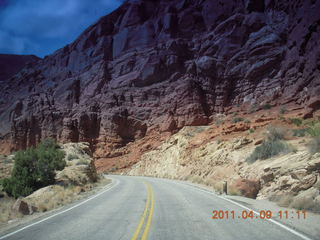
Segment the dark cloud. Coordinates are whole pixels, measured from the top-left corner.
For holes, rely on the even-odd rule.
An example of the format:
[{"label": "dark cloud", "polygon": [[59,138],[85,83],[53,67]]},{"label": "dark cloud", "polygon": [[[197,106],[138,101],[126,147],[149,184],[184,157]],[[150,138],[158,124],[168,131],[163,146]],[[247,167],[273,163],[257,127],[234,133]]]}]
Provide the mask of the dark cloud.
[{"label": "dark cloud", "polygon": [[42,57],[71,42],[85,29],[96,21],[101,17],[109,13],[115,9],[121,4],[121,0],[30,0],[0,0],[0,53],[29,54],[35,54]]}]

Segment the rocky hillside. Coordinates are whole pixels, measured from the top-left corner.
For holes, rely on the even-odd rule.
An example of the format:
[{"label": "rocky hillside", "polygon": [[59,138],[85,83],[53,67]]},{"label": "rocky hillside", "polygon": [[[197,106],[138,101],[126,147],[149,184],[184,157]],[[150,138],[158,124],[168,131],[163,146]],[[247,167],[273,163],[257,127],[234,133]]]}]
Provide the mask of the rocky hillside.
[{"label": "rocky hillside", "polygon": [[102,18],[82,33],[75,41],[23,70],[2,84],[0,111],[1,152],[8,152],[35,144],[45,137],[52,137],[65,142],[74,142],[83,141],[90,142],[92,150],[96,150],[96,157],[107,163],[109,158],[125,154],[116,150],[156,132],[173,132],[188,125],[205,125],[214,120],[217,113],[232,113],[235,107],[241,106],[243,113],[249,112],[252,107],[259,108],[267,104],[273,106],[287,104],[292,109],[300,109],[305,117],[310,116],[319,107],[320,83],[320,35],[319,0],[306,1],[270,0],[221,1],[217,0],[164,0],[158,1],[141,0],[126,2],[112,13]]},{"label": "rocky hillside", "polygon": [[[143,175],[183,180],[206,185],[221,193],[223,192],[223,185],[227,182],[228,195],[241,195],[246,197],[276,201],[282,206],[304,209],[320,212],[320,153],[310,154],[309,150],[310,142],[310,137],[295,134],[297,127],[286,117],[271,119],[263,122],[260,113],[256,113],[248,119],[238,123],[233,123],[227,118],[219,126],[215,124],[208,126],[185,127],[177,133],[172,136],[155,149],[143,154],[140,161],[126,172],[130,175]],[[271,125],[276,129],[285,133],[284,141],[292,150],[263,160],[249,161],[248,157],[264,142]],[[266,151],[271,152],[276,147],[269,147]]]}]

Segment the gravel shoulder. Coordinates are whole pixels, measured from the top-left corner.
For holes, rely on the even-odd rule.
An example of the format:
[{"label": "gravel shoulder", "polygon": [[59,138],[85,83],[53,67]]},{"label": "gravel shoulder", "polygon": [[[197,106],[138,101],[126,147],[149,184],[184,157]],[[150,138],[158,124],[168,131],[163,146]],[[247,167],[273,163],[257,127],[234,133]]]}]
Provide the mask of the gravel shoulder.
[{"label": "gravel shoulder", "polygon": [[80,203],[80,202],[84,201],[94,195],[108,187],[112,184],[112,180],[108,178],[102,178],[104,179],[100,179],[97,183],[95,183],[93,188],[89,191],[82,192],[76,195],[71,202],[60,207],[44,212],[36,212],[31,215],[26,215],[21,218],[12,219],[6,223],[1,223],[0,226],[0,233],[1,235],[12,231],[15,229],[22,227],[27,224],[33,221],[43,219],[56,213],[62,211]]},{"label": "gravel shoulder", "polygon": [[[302,213],[300,210],[300,220],[297,214],[297,209],[282,207],[280,207],[277,203],[266,200],[260,200],[248,198],[240,196],[236,196],[228,195],[223,194],[221,195],[217,193],[211,188],[207,186],[190,182],[182,181],[177,181],[183,184],[185,184],[211,192],[226,199],[232,200],[233,201],[244,206],[257,212],[270,210],[273,214],[272,219],[293,229],[300,232],[316,237],[316,239],[320,239],[320,214],[307,211],[306,214],[306,218],[304,218]],[[288,211],[289,215],[288,218],[284,217],[285,218],[280,219],[279,215],[279,211],[283,212]]]}]

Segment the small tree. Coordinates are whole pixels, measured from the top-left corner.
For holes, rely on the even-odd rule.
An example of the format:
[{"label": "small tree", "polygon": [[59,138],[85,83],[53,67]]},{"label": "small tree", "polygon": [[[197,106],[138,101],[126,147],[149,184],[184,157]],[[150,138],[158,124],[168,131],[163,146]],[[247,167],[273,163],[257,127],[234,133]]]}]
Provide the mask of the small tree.
[{"label": "small tree", "polygon": [[54,140],[45,140],[36,148],[29,148],[24,151],[18,151],[15,155],[14,159],[15,159],[14,167],[13,169],[11,178],[4,179],[3,183],[3,187],[6,192],[10,195],[16,197],[29,195],[34,191],[40,188],[54,183],[55,179],[55,170],[62,170],[66,164],[64,160],[64,154],[59,148],[58,144]]}]

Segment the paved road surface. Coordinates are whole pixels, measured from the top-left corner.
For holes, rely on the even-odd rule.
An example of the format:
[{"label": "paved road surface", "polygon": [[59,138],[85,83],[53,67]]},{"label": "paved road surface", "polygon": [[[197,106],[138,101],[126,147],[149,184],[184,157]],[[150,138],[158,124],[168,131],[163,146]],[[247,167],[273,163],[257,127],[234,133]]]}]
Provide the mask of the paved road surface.
[{"label": "paved road surface", "polygon": [[[164,179],[120,176],[111,176],[113,183],[111,187],[99,195],[69,210],[67,209],[62,212],[43,220],[36,220],[32,223],[14,230],[8,235],[0,237],[0,239],[16,240],[20,239],[37,240],[100,240],[105,239],[116,240],[120,239],[131,240],[139,239],[166,240],[204,240],[208,239],[229,240],[237,239],[242,240],[255,240],[264,239],[287,240],[309,239],[303,234],[293,232],[269,221],[260,219],[255,214],[253,219],[244,219],[240,217],[244,209],[215,195],[183,183]],[[229,219],[211,219],[213,209],[229,211]],[[234,220],[231,212],[234,211]]]}]

